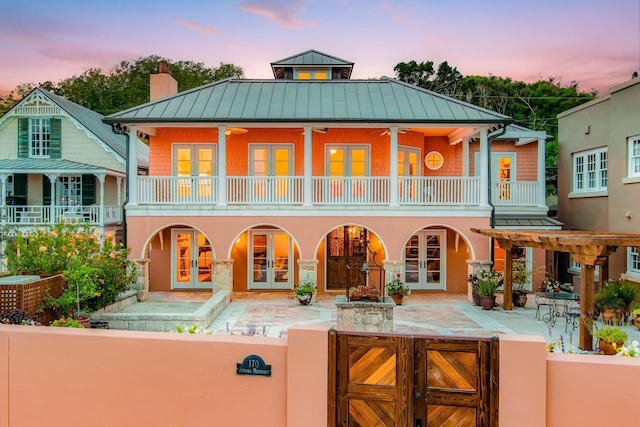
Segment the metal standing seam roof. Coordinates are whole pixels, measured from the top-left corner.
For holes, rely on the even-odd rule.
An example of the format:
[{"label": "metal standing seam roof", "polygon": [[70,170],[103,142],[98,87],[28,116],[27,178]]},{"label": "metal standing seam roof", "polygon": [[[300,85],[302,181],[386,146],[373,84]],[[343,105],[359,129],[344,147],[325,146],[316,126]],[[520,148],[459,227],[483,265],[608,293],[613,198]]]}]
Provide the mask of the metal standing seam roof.
[{"label": "metal standing seam roof", "polygon": [[513,122],[513,118],[393,79],[385,78],[381,80],[250,80],[230,78],[205,85],[110,115],[103,120],[107,123],[217,122],[274,123],[316,122],[331,123],[367,123],[446,124],[450,125],[478,123],[497,124],[508,124]]},{"label": "metal standing seam roof", "polygon": [[314,65],[347,67],[355,65],[354,63],[314,50],[309,50],[271,63],[272,66],[310,66]]},{"label": "metal standing seam roof", "polygon": [[[124,159],[126,159],[126,140],[125,136],[113,133],[110,126],[105,124],[102,120],[104,116],[80,105],[72,102],[62,97],[37,87],[41,92],[80,123]],[[148,169],[149,167],[149,147],[141,141],[137,140],[138,167]]]},{"label": "metal standing seam roof", "polygon": [[125,173],[110,170],[106,168],[60,159],[0,159],[0,172],[12,172],[19,171],[23,173],[36,173],[57,172],[64,173],[70,171],[77,173],[109,172],[121,175]]}]

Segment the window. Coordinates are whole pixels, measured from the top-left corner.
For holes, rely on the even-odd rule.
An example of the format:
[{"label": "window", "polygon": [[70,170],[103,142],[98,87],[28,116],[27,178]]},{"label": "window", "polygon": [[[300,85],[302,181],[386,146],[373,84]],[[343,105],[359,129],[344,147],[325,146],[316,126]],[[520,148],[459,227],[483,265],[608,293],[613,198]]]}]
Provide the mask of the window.
[{"label": "window", "polygon": [[58,178],[57,193],[59,200],[58,206],[82,206],[82,181],[81,176],[62,176]]},{"label": "window", "polygon": [[426,167],[431,170],[436,170],[440,168],[443,164],[443,158],[442,154],[436,151],[430,151],[425,157],[425,161],[424,159],[425,165]]},{"label": "window", "polygon": [[628,247],[627,250],[628,259],[627,264],[627,272],[631,274],[640,275],[640,254],[635,247]]},{"label": "window", "polygon": [[629,138],[628,143],[628,177],[640,177],[640,136],[637,136]]},{"label": "window", "polygon": [[573,165],[573,192],[588,192],[607,191],[608,167],[608,153],[606,148],[603,148],[574,154]]},{"label": "window", "polygon": [[326,80],[330,78],[329,70],[295,70],[295,79],[302,80]]},{"label": "window", "polygon": [[18,121],[18,158],[61,158],[61,119],[53,118],[20,118]]}]

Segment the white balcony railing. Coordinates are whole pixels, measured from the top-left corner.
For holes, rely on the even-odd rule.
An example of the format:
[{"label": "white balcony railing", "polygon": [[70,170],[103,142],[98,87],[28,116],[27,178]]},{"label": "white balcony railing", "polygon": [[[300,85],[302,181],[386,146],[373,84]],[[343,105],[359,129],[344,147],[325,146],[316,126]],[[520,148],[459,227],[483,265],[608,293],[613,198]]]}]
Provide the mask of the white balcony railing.
[{"label": "white balcony railing", "polygon": [[389,185],[390,179],[387,177],[313,177],[313,203],[317,205],[385,205],[389,204]]},{"label": "white balcony railing", "polygon": [[138,182],[138,203],[143,204],[213,204],[217,203],[218,196],[217,185],[217,177],[205,176],[181,177],[159,177],[141,176],[137,178]]},{"label": "white balcony railing", "polygon": [[[267,177],[232,176],[226,178],[227,205],[276,205],[291,206],[302,205],[308,199],[312,205],[357,206],[385,206],[391,203],[391,179],[387,177],[312,177],[310,185],[312,194],[305,200],[303,176]],[[486,189],[480,188],[480,179],[476,177],[400,177],[397,182],[398,190],[398,203],[402,206],[475,206],[481,204],[481,196]],[[155,205],[218,204],[218,177],[175,177],[141,176],[138,179],[138,203]],[[492,201],[497,206],[539,206],[545,203],[539,200],[539,183],[519,181],[492,184]]]},{"label": "white balcony railing", "polygon": [[498,182],[492,184],[491,193],[492,203],[496,206],[536,206],[545,204],[545,200],[539,201],[539,183],[532,181],[512,181],[508,182]]},{"label": "white balcony railing", "polygon": [[401,177],[399,184],[399,203],[406,205],[476,205],[480,203],[480,178],[472,177]]},{"label": "white balcony railing", "polygon": [[296,177],[227,177],[227,203],[231,205],[236,204],[244,204],[291,205],[302,204],[303,200],[303,177],[298,176]]},{"label": "white balcony railing", "polygon": [[100,226],[111,223],[117,223],[122,221],[122,207],[115,205],[104,205],[104,214],[100,213],[103,211],[101,205],[81,206],[50,206],[38,205],[16,206],[4,206],[3,223],[14,225],[37,225],[54,223],[63,220],[84,222],[93,225]]}]

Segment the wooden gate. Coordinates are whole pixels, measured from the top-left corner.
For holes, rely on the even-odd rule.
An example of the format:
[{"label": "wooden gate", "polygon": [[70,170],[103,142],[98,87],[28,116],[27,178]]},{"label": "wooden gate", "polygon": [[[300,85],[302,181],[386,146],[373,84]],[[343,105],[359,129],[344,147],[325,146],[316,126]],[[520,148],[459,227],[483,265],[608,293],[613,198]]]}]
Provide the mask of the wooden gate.
[{"label": "wooden gate", "polygon": [[498,426],[498,338],[466,338],[458,337],[389,335],[331,331],[329,338],[329,425],[356,427],[391,426],[421,427],[430,426]]}]

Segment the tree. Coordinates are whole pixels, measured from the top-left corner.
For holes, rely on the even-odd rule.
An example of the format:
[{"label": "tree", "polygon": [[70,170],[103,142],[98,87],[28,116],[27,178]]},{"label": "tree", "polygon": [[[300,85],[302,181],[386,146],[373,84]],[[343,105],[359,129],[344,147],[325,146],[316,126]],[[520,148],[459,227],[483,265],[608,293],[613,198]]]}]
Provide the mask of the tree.
[{"label": "tree", "polygon": [[[166,60],[169,66],[169,71],[178,83],[178,90],[183,91],[218,80],[234,76],[244,79],[244,70],[240,67],[232,64],[220,63],[219,67],[208,67],[201,63],[182,60],[175,62],[156,55],[152,55],[135,61],[123,60],[108,71],[98,68],[91,68],[79,75],[64,79],[56,84],[49,81],[39,84],[38,86],[94,111],[106,115],[142,104],[149,101],[149,75],[158,71],[158,65],[161,60]],[[18,85],[16,96],[9,95],[5,101],[0,101],[0,114],[8,109],[17,102],[27,93],[36,86],[32,83]],[[29,90],[18,90],[29,87]]]},{"label": "tree", "polygon": [[579,105],[596,97],[596,92],[585,93],[579,91],[577,82],[573,81],[567,85],[563,84],[561,78],[549,77],[530,84],[496,76],[463,76],[446,62],[441,63],[436,72],[432,61],[422,62],[411,61],[397,64],[394,70],[398,79],[414,85],[446,95],[514,118],[517,124],[533,130],[543,130],[554,138],[546,144],[546,165],[547,195],[556,194],[558,140],[558,129],[557,114]]}]

